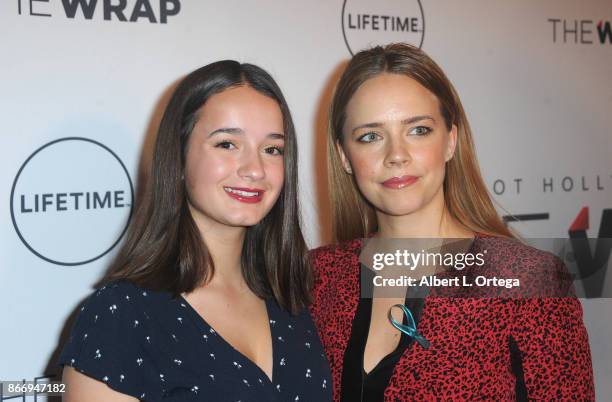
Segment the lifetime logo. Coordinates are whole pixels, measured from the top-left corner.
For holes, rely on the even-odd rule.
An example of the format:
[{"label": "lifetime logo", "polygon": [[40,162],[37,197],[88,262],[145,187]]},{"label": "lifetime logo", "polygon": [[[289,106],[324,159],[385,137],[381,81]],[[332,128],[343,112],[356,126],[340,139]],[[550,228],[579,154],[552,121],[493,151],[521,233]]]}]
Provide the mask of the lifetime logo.
[{"label": "lifetime logo", "polygon": [[596,23],[592,20],[570,20],[554,18],[549,18],[548,21],[552,27],[552,33],[553,43],[558,43],[591,44],[598,43],[602,45],[607,44],[612,44],[612,25],[610,21],[601,20]]},{"label": "lifetime logo", "polygon": [[[61,0],[60,4],[67,19],[74,19],[78,15],[82,14],[86,20],[91,20],[101,12],[96,13],[97,10],[101,10],[102,16],[104,21],[138,22],[141,20],[145,20],[151,23],[157,23],[166,24],[169,17],[178,15],[181,10],[181,5],[180,0],[155,0],[156,7],[152,6],[152,0],[115,0]],[[57,3],[44,5],[51,0],[17,0],[18,14],[27,13],[31,16],[44,17],[52,17],[50,8],[57,7]]]},{"label": "lifetime logo", "polygon": [[91,262],[103,256],[115,247],[125,233],[132,213],[133,187],[129,173],[118,155],[105,145],[97,141],[81,137],[66,137],[49,142],[36,150],[25,160],[15,176],[11,193],[11,216],[16,233],[26,247],[34,254],[46,261],[60,265],[79,265]]},{"label": "lifetime logo", "polygon": [[342,30],[345,42],[350,53],[352,54],[366,48],[376,45],[382,45],[394,42],[406,42],[419,47],[423,44],[425,28],[425,19],[422,5],[419,0],[379,0],[375,1],[367,0],[344,0],[342,11]]},{"label": "lifetime logo", "polygon": [[28,197],[23,194],[20,197],[21,213],[31,213],[46,212],[51,210],[60,211],[64,211],[84,209],[123,208],[129,206],[125,201],[125,190],[114,190],[116,191],[96,192],[73,192],[33,194]]}]

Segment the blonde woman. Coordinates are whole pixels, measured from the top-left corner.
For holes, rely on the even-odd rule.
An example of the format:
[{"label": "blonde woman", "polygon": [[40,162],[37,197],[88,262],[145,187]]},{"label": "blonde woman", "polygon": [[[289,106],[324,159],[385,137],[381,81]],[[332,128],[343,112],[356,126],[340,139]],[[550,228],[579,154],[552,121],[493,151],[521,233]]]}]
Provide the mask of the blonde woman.
[{"label": "blonde woman", "polygon": [[[340,79],[332,101],[328,141],[330,190],[333,204],[335,237],[339,243],[310,252],[315,270],[314,304],[310,308],[332,368],[334,401],[493,400],[594,400],[594,392],[590,352],[580,302],[571,295],[571,282],[561,262],[552,255],[527,246],[514,238],[497,214],[479,172],[470,127],[456,91],[439,66],[422,51],[406,44],[394,44],[363,51],[353,57]],[[376,239],[407,238],[461,238],[467,240],[471,254],[486,252],[485,266],[464,270],[466,276],[482,275],[517,279],[526,287],[519,292],[505,292],[509,297],[441,297],[442,290],[433,288],[425,298],[361,298],[359,255],[364,241],[369,235]],[[405,307],[391,308],[398,303]]]}]

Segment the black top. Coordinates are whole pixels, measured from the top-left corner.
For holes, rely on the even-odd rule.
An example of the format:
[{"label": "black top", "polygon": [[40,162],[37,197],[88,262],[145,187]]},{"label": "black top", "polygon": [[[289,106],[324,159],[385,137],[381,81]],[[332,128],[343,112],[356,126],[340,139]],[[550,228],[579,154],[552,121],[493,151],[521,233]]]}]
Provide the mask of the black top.
[{"label": "black top", "polygon": [[[352,325],[351,332],[344,355],[342,375],[341,402],[384,402],[384,393],[397,363],[408,347],[413,343],[414,339],[402,332],[398,345],[395,350],[386,356],[367,374],[363,368],[364,354],[370,326],[372,309],[372,298],[363,296],[372,294],[372,281],[374,273],[361,264],[362,280],[360,287],[361,291],[367,287],[360,298]],[[406,291],[405,304],[410,310],[417,325],[424,305],[424,299],[430,291],[429,287],[421,286]],[[406,324],[406,317],[403,315],[403,324]]]},{"label": "black top", "polygon": [[68,342],[61,354],[59,364],[72,366],[81,372],[106,383],[113,389],[145,401],[271,401],[331,401],[331,384],[329,367],[311,318],[307,310],[295,317],[283,310],[273,301],[266,301],[273,344],[273,376],[272,380],[254,363],[227,343],[182,297],[174,298],[167,292],[156,292],[145,290],[125,281],[116,281],[98,290],[87,299],[82,307]]}]

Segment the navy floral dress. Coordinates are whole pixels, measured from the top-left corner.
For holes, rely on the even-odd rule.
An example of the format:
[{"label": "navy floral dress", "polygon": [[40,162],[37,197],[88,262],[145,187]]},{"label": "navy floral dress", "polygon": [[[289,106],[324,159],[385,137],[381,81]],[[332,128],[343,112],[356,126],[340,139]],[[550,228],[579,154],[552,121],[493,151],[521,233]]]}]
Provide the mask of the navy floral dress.
[{"label": "navy floral dress", "polygon": [[126,281],[115,281],[98,290],[87,299],[82,307],[68,342],[60,357],[59,365],[68,365],[89,376],[104,382],[113,389],[143,401],[226,401],[230,402],[319,401],[331,401],[331,384],[329,367],[314,325],[307,310],[293,317],[271,300],[266,301],[273,344],[273,369],[272,380],[254,363],[235,349],[220,336],[203,319],[182,297],[174,298],[167,292],[151,292]]}]

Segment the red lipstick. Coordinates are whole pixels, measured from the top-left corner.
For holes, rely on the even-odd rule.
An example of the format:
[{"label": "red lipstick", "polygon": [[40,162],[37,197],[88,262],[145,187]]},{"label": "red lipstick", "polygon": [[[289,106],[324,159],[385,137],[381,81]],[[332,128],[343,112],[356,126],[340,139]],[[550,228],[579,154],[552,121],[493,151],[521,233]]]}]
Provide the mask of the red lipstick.
[{"label": "red lipstick", "polygon": [[382,185],[388,188],[393,189],[400,189],[411,185],[417,181],[419,177],[415,176],[405,175],[400,177],[394,177],[383,182]]},{"label": "red lipstick", "polygon": [[265,190],[253,188],[249,188],[235,187],[224,186],[224,189],[227,195],[236,200],[241,202],[248,203],[258,203],[263,199],[263,195]]}]

